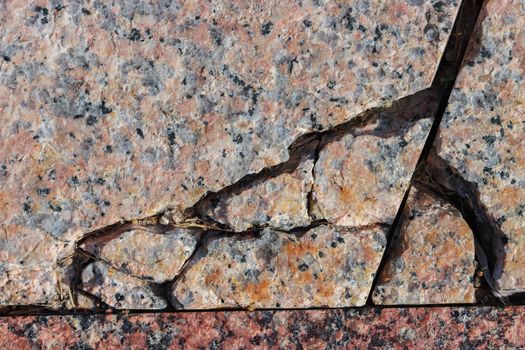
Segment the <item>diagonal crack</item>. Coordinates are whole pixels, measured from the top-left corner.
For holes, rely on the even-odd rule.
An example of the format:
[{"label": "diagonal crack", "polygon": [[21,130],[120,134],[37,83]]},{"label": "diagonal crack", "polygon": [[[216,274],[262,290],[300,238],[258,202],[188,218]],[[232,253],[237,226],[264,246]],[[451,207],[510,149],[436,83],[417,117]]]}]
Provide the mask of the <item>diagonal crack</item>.
[{"label": "diagonal crack", "polygon": [[[470,37],[473,31],[484,0],[464,0],[460,9],[439,66],[433,81],[432,87],[441,90],[441,95],[440,102],[434,117],[434,121],[417,163],[416,169],[412,177],[412,182],[417,180],[418,170],[426,164],[438,132],[441,121],[448,105],[448,101],[452,92],[458,74],[461,67]],[[385,267],[389,257],[395,232],[399,229],[400,219],[402,213],[404,209],[410,188],[410,185],[405,194],[403,200],[399,208],[395,219],[387,236],[387,243],[383,257],[372,284],[369,296],[367,301],[368,305],[373,305],[371,297],[374,290],[378,282],[378,278]]]}]

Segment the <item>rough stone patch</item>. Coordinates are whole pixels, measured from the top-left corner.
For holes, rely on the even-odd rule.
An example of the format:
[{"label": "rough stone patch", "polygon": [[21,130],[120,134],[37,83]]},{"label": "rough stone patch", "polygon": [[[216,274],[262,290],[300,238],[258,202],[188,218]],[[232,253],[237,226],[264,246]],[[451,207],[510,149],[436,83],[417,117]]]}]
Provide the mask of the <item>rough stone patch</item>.
[{"label": "rough stone patch", "polygon": [[396,119],[392,126],[382,118],[378,118],[375,122],[358,129],[337,140],[329,143],[322,149],[314,169],[313,207],[312,212],[315,219],[325,219],[334,224],[344,226],[357,226],[380,222],[390,224],[394,219],[402,200],[431,126],[432,119],[428,118],[409,122]]},{"label": "rough stone patch", "polygon": [[172,287],[174,302],[185,309],[198,309],[236,307],[249,308],[292,308],[362,306],[366,301],[386,244],[386,228],[378,225],[369,228],[355,229],[321,226],[309,230],[297,236],[292,234],[265,229],[259,237],[246,238],[228,237],[219,237],[211,240]]},{"label": "rough stone patch", "polygon": [[115,268],[127,272],[132,275],[161,283],[171,280],[178,274],[182,266],[193,252],[200,237],[201,231],[194,229],[187,229],[177,228],[166,231],[153,227],[143,227],[109,235],[91,238],[83,242],[80,248],[107,262]]},{"label": "rough stone patch", "polygon": [[496,288],[503,294],[525,291],[525,144],[523,140],[524,131],[525,99],[525,6],[521,0],[486,1],[471,41],[463,67],[459,75],[446,112],[442,121],[435,145],[438,155],[451,165],[462,178],[474,184],[477,188],[481,205],[504,233],[502,240],[504,253],[497,252],[493,275],[496,281]]},{"label": "rough stone patch", "polygon": [[225,224],[232,229],[239,232],[258,227],[268,226],[279,229],[287,230],[297,227],[310,225],[311,220],[308,213],[308,195],[312,189],[314,160],[311,158],[302,160],[293,172],[286,172],[271,178],[257,181],[242,189],[238,192],[227,194],[215,200],[207,202],[201,211],[202,215],[210,218],[215,221]]},{"label": "rough stone patch", "polygon": [[475,290],[473,281],[475,270],[475,251],[473,234],[457,209],[433,194],[423,189],[412,187],[402,215],[399,231],[396,235],[389,253],[387,263],[380,275],[372,297],[375,304],[382,305],[468,303],[475,303]]},{"label": "rough stone patch", "polygon": [[86,266],[82,272],[81,279],[81,289],[100,299],[103,302],[117,309],[162,309],[167,307],[167,302],[160,294],[159,290],[153,285],[142,279],[137,278],[121,272],[100,261],[96,261]]}]

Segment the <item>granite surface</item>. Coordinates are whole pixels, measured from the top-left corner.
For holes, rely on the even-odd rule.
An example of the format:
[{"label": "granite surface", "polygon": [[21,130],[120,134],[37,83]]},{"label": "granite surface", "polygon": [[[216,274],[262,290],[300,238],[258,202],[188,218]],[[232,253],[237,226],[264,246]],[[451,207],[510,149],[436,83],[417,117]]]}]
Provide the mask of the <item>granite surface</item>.
[{"label": "granite surface", "polygon": [[521,307],[496,308],[481,307],[473,308],[348,309],[290,311],[171,313],[117,315],[35,316],[0,318],[0,348],[5,349],[156,349],[342,349],[521,349],[525,347],[525,313]]},{"label": "granite surface", "polygon": [[420,186],[412,186],[399,225],[399,230],[393,240],[392,247],[389,251],[386,265],[380,274],[372,296],[375,305],[455,304],[475,303],[475,249],[473,233],[458,210],[437,195]]},{"label": "granite surface", "polygon": [[265,229],[256,237],[215,237],[206,242],[173,285],[172,292],[174,306],[186,309],[246,308],[295,308],[361,306],[365,304],[386,245],[387,227],[376,225],[361,229],[348,229],[323,225],[294,234]]},{"label": "granite surface", "polygon": [[[437,154],[449,164],[460,177],[475,187],[479,207],[489,219],[481,226],[497,225],[492,235],[496,237],[496,231],[501,230],[502,251],[491,252],[494,266],[492,273],[495,287],[501,295],[525,291],[525,145],[523,138],[525,127],[525,78],[525,2],[521,0],[485,1],[478,23],[441,124],[435,146]],[[495,249],[496,245],[492,242],[484,248],[489,251]]]},{"label": "granite surface", "polygon": [[[1,1],[0,7],[0,197],[0,267],[3,272],[0,305],[60,304],[64,303],[62,289],[74,289],[79,254],[78,243],[92,232],[114,234],[105,229],[163,214],[161,223],[189,227],[193,206],[210,193],[219,193],[249,175],[288,161],[293,143],[308,133],[325,131],[378,107],[388,108],[406,96],[417,94],[430,87],[462,1],[404,1],[356,0],[346,3],[311,1],[261,2],[152,1],[117,2],[37,1]],[[217,220],[238,231],[259,225],[290,229],[294,225],[306,226],[311,220],[309,187],[316,174],[326,183],[316,186],[317,212],[327,213],[331,207],[341,208],[336,217],[325,215],[329,222],[351,226],[360,225],[367,213],[349,202],[332,203],[319,188],[334,179],[341,181],[346,198],[361,198],[370,208],[371,223],[391,222],[430,126],[432,114],[421,116],[399,135],[377,137],[376,131],[397,123],[383,118],[381,125],[360,128],[366,135],[345,137],[341,149],[352,150],[351,142],[363,149],[363,154],[352,154],[347,165],[356,166],[352,177],[371,176],[371,186],[361,189],[338,178],[337,168],[341,154],[333,154],[335,143],[323,151],[321,162],[331,161],[324,176],[318,164],[312,175],[308,161],[295,177],[290,171],[276,180],[286,183],[298,178],[297,188],[280,185],[279,196],[271,200],[272,181],[253,187],[253,198],[261,197],[253,214],[246,198],[237,197],[234,209],[225,198],[229,214]],[[143,245],[148,235],[125,233],[95,252],[83,274],[89,287],[83,286],[112,305],[142,305],[140,300],[120,304],[114,300],[115,286],[149,289],[148,278],[158,282],[173,278],[192,249],[183,242],[182,254],[153,261],[169,237],[158,237]],[[150,266],[169,264],[169,269],[145,272]],[[234,213],[246,205],[246,218]],[[393,180],[382,176],[396,168]],[[157,243],[156,250],[148,251],[147,245]],[[34,283],[37,275],[46,283]],[[134,263],[121,260],[136,257]],[[125,250],[119,241],[128,242]]]}]

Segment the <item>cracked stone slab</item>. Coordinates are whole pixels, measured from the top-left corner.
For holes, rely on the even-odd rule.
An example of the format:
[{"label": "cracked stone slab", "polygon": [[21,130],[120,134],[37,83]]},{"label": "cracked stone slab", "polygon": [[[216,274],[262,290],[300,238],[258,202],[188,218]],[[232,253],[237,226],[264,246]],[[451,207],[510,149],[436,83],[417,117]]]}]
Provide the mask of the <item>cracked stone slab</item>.
[{"label": "cracked stone slab", "polygon": [[440,127],[435,146],[438,155],[454,168],[461,177],[475,185],[479,193],[479,200],[484,210],[492,217],[503,233],[503,252],[498,256],[493,274],[496,288],[502,295],[525,291],[525,146],[523,142],[525,106],[525,30],[525,3],[519,0],[485,1],[465,59]]},{"label": "cracked stone slab", "polygon": [[321,226],[306,231],[299,235],[264,229],[258,237],[218,237],[210,240],[191,262],[172,288],[174,303],[185,309],[227,308],[231,307],[254,308],[292,308],[362,306],[366,301],[386,244],[386,227],[378,225],[374,225],[367,228],[355,229]]},{"label": "cracked stone slab", "polygon": [[117,309],[163,309],[168,306],[167,301],[161,295],[160,290],[154,285],[142,279],[137,278],[117,270],[105,263],[100,261],[96,261],[87,265],[82,272],[80,289],[96,297],[105,303]]},{"label": "cracked stone slab", "polygon": [[325,219],[334,224],[353,227],[379,222],[391,224],[395,216],[407,189],[415,167],[431,127],[434,113],[437,109],[439,92],[429,91],[420,97],[403,103],[395,110],[383,113],[367,124],[356,128],[342,137],[329,141],[321,150],[314,169],[314,183],[312,199],[312,214],[315,219]]},{"label": "cracked stone slab", "polygon": [[475,290],[473,281],[475,272],[475,250],[473,233],[457,209],[434,194],[422,188],[412,187],[403,212],[399,229],[393,241],[384,270],[380,274],[372,298],[375,305],[455,304],[475,303]]},{"label": "cracked stone slab", "polygon": [[431,83],[459,7],[459,1],[352,1],[346,5],[303,1],[232,4],[228,1],[210,2],[199,0],[174,4],[150,1],[78,4],[74,1],[65,1],[58,5],[45,0],[36,4],[29,0],[7,2],[2,4],[0,95],[5,97],[1,104],[0,150],[2,186],[0,209],[2,227],[9,231],[16,220],[28,227],[38,227],[62,239],[76,239],[87,233],[122,220],[145,217],[171,207],[179,214],[208,192],[216,191],[235,182],[246,175],[287,160],[287,147],[302,133],[327,128],[350,119],[368,109],[380,106],[428,87]]},{"label": "cracked stone slab", "polygon": [[[301,158],[293,171],[280,173],[270,178],[265,177],[250,183],[235,191],[204,202],[199,209],[201,215],[223,224],[238,232],[245,231],[254,227],[260,227],[269,226],[276,229],[289,230],[294,228],[307,226],[312,222],[308,212],[308,195],[311,191],[314,182],[313,178],[314,154],[310,153]],[[318,144],[314,141],[313,148]]]},{"label": "cracked stone slab", "polygon": [[147,279],[160,284],[173,279],[179,272],[183,265],[193,252],[201,235],[201,231],[196,229],[175,228],[166,231],[153,226],[149,227],[139,227],[102,236],[89,238],[81,243],[80,248],[107,262],[115,268],[126,272],[134,276]]}]

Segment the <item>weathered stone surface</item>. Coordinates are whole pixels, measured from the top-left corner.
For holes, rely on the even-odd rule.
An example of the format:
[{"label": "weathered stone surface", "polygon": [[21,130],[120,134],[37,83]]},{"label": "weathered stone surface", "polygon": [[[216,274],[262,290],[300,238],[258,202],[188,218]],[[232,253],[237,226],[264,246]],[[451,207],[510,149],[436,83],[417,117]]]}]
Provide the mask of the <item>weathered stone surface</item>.
[{"label": "weathered stone surface", "polygon": [[520,0],[486,1],[480,17],[463,66],[450,99],[449,105],[442,121],[435,145],[438,155],[453,167],[461,177],[477,186],[481,205],[494,220],[506,236],[503,240],[505,250],[497,259],[493,275],[496,280],[496,287],[502,295],[525,290],[525,146],[523,140],[524,131],[525,97],[525,3]]},{"label": "weathered stone surface", "polygon": [[86,266],[82,272],[81,278],[82,280],[81,289],[98,298],[105,303],[117,309],[162,309],[167,307],[167,302],[160,294],[156,287],[146,281],[121,272],[100,261],[96,261]]},{"label": "weathered stone surface", "polygon": [[270,178],[264,178],[254,182],[238,191],[221,196],[216,200],[207,201],[200,211],[202,215],[226,225],[236,231],[244,231],[254,227],[268,226],[279,229],[291,229],[296,227],[307,226],[311,221],[308,211],[308,197],[313,185],[313,171],[314,160],[312,156],[304,159],[293,172],[285,172]]},{"label": "weathered stone surface", "polygon": [[459,1],[440,1],[439,6],[430,1],[354,1],[346,6],[331,2],[321,3],[303,1],[235,4],[200,0],[178,3],[145,1],[115,4],[64,2],[58,5],[43,1],[36,5],[31,1],[11,1],[2,3],[0,95],[4,97],[1,104],[0,153],[2,161],[1,224],[9,231],[16,220],[28,227],[39,227],[57,237],[75,239],[86,233],[121,220],[148,216],[171,206],[177,213],[192,205],[207,191],[217,191],[246,175],[287,159],[287,148],[297,136],[308,131],[326,128],[352,118],[364,110],[384,104],[429,86],[439,61],[459,5]]},{"label": "weathered stone surface", "polygon": [[360,306],[365,304],[377,268],[380,262],[386,243],[386,228],[381,226],[373,226],[361,230],[326,226],[320,226],[309,230],[298,236],[269,229],[264,229],[259,237],[253,238],[223,237],[211,239],[174,284],[172,290],[175,303],[186,309],[222,308],[229,307],[256,308],[324,307]]},{"label": "weathered stone surface", "polygon": [[153,227],[139,227],[103,236],[90,238],[82,243],[80,248],[107,262],[116,268],[125,271],[134,276],[148,279],[158,283],[162,283],[173,279],[178,273],[183,265],[193,252],[200,237],[201,231],[194,229],[175,228],[168,231]]},{"label": "weathered stone surface", "polygon": [[314,169],[313,207],[312,212],[315,219],[325,219],[334,224],[344,226],[357,226],[375,223],[392,223],[409,183],[432,123],[432,118],[413,120],[382,116],[373,122],[355,130],[339,139],[328,143],[321,151]]},{"label": "weathered stone surface", "polygon": [[372,298],[374,303],[379,305],[404,304],[429,304],[470,303],[475,302],[475,290],[473,281],[475,272],[475,253],[473,233],[457,209],[430,192],[412,187],[403,212],[399,230],[394,238],[385,268],[380,273]]}]

